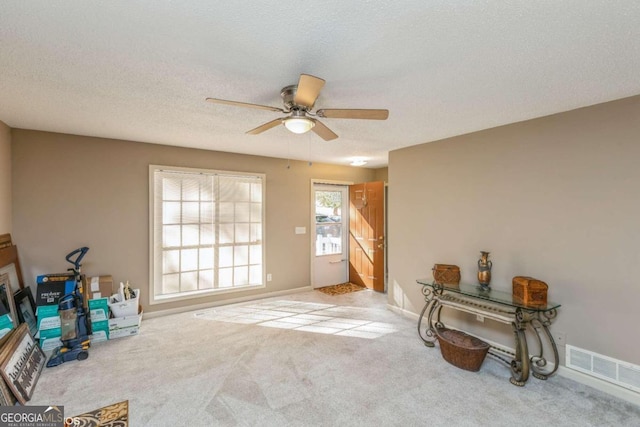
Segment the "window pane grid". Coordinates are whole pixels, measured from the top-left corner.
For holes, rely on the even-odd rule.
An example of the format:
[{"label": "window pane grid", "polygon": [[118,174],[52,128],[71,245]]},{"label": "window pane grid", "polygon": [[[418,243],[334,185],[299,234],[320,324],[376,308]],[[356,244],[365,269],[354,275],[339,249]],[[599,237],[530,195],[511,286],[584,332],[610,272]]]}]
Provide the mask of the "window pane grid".
[{"label": "window pane grid", "polygon": [[263,178],[259,177],[168,172],[156,170],[154,175],[155,191],[155,218],[161,222],[154,224],[154,260],[154,275],[159,283],[154,288],[154,295],[162,297],[197,291],[221,289],[263,284],[262,271],[263,254],[262,235]]}]

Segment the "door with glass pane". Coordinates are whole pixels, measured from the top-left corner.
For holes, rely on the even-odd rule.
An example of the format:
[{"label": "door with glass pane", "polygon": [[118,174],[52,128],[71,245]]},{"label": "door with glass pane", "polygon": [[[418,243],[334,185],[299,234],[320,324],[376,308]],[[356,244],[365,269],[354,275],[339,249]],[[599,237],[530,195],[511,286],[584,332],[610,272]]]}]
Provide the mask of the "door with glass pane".
[{"label": "door with glass pane", "polygon": [[342,185],[314,184],[313,196],[314,202],[313,222],[315,226],[313,241],[313,287],[315,288],[344,283],[348,281],[348,249],[347,245],[348,215],[349,210],[348,199],[349,195],[348,186]]}]

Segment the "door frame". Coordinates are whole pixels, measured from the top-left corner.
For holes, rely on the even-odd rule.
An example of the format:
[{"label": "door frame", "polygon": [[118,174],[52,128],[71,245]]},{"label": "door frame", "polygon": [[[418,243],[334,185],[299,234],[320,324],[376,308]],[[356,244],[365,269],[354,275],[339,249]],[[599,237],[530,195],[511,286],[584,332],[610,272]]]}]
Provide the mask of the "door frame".
[{"label": "door frame", "polygon": [[[308,236],[309,234],[310,260],[309,258],[310,266],[310,287],[314,289],[315,281],[315,235],[316,231],[315,226],[316,226],[315,217],[315,207],[314,186],[317,184],[322,184],[344,186],[349,186],[355,183],[351,181],[341,181],[321,179],[311,179],[310,186],[310,213],[309,218],[310,224]],[[347,205],[347,209],[343,209],[343,221],[346,221],[347,227],[347,234],[349,230],[348,223],[349,225],[349,210]],[[349,254],[349,240],[347,235],[346,243],[344,250]],[[348,279],[348,268],[347,270],[347,281]]]}]

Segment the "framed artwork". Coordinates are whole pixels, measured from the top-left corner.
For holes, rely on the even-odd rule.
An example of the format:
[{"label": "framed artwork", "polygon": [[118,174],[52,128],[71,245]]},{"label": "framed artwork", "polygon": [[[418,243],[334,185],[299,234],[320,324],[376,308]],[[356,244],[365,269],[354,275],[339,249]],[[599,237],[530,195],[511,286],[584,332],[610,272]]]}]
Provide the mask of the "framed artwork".
[{"label": "framed artwork", "polygon": [[[0,406],[13,406],[16,404],[17,400],[13,393],[2,376],[0,374]],[[11,330],[8,334],[1,338],[0,339],[0,350],[4,345],[4,344],[15,331],[16,330]]]},{"label": "framed artwork", "polygon": [[0,322],[3,316],[9,315],[11,320],[10,322],[14,329],[18,324],[18,319],[15,306],[13,294],[8,274],[4,273],[5,274],[0,274]]},{"label": "framed artwork", "polygon": [[20,404],[25,405],[32,395],[38,379],[46,362],[44,354],[29,331],[26,323],[22,323],[18,327],[8,338],[0,350],[0,372],[6,384],[12,392]]},{"label": "framed artwork", "polygon": [[30,332],[34,337],[36,335],[37,331],[36,309],[32,293],[29,286],[14,293],[14,304],[16,308],[18,323],[26,323]]},{"label": "framed artwork", "polygon": [[[18,258],[17,246],[10,244],[10,235],[2,235],[0,238],[0,273],[8,273],[10,277],[14,291],[20,289],[24,288],[24,283]],[[5,236],[8,236],[9,241],[6,240]]]},{"label": "framed artwork", "polygon": [[17,269],[15,263],[11,263],[5,266],[0,267],[0,274],[8,274],[11,285],[12,292],[18,292],[21,288],[19,284],[18,274],[17,273]]}]

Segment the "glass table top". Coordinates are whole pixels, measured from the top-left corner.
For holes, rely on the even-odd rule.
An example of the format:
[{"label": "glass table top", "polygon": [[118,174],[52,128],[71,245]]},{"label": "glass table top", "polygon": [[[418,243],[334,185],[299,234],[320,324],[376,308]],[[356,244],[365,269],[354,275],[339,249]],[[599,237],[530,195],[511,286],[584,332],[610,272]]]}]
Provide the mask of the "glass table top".
[{"label": "glass table top", "polygon": [[432,280],[424,279],[418,279],[417,283],[423,286],[428,286],[434,289],[442,289],[446,291],[505,305],[512,307],[525,309],[531,311],[536,311],[543,312],[557,309],[561,304],[549,301],[544,305],[536,305],[526,304],[514,297],[512,293],[493,289],[485,290],[478,284],[473,285],[469,284],[452,285],[446,284],[435,284]]}]

